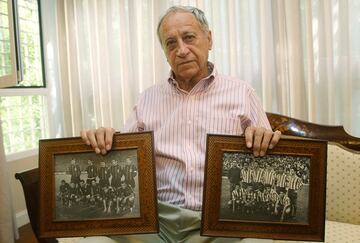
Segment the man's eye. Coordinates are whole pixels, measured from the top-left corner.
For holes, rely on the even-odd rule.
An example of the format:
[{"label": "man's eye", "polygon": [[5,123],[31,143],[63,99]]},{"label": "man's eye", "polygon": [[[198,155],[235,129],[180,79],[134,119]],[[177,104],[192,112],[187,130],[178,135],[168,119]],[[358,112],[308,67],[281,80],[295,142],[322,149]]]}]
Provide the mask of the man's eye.
[{"label": "man's eye", "polygon": [[173,47],[175,45],[176,41],[172,40],[167,42],[166,41],[166,46],[169,48]]},{"label": "man's eye", "polygon": [[194,39],[194,36],[190,35],[189,36],[185,36],[185,40],[188,41],[190,41]]}]

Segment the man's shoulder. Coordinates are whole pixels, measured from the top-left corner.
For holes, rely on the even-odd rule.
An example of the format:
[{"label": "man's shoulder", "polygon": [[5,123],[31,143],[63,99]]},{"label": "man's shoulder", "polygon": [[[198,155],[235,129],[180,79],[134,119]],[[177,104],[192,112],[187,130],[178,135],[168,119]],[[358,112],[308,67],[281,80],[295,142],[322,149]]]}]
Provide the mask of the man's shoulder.
[{"label": "man's shoulder", "polygon": [[169,87],[169,83],[164,81],[157,83],[147,88],[142,92],[140,94],[139,99],[144,98],[155,95],[159,95],[167,91]]},{"label": "man's shoulder", "polygon": [[236,77],[222,74],[217,74],[217,76],[216,77],[219,85],[228,87],[234,89],[243,89],[247,90],[252,91],[254,90],[250,83],[249,82]]},{"label": "man's shoulder", "polygon": [[144,94],[156,92],[163,91],[167,89],[169,85],[170,84],[166,81],[163,81],[156,83],[150,86],[143,91],[142,94]]}]

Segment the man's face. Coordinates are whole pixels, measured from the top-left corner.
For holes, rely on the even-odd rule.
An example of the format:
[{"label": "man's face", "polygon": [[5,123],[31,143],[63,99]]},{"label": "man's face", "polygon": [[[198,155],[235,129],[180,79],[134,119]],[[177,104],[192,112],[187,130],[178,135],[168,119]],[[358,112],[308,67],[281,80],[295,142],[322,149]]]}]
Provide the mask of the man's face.
[{"label": "man's face", "polygon": [[279,173],[282,174],[284,173],[284,168],[282,167],[279,168]]},{"label": "man's face", "polygon": [[208,69],[207,65],[208,57],[208,52],[211,48],[212,44],[211,32],[206,33],[201,27],[200,23],[196,19],[191,13],[181,12],[175,12],[166,16],[161,25],[160,32],[161,44],[166,56],[167,60],[171,67],[176,77],[175,79],[181,83],[195,83],[209,75],[208,74]]},{"label": "man's face", "polygon": [[294,169],[290,169],[290,173],[291,175],[295,175],[296,174]]}]

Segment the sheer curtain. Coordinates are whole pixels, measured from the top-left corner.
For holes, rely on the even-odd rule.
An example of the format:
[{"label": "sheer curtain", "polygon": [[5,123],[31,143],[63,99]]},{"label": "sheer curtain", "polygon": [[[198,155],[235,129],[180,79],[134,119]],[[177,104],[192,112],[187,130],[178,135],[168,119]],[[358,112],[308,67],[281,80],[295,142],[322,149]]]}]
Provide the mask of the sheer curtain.
[{"label": "sheer curtain", "polygon": [[341,124],[353,135],[360,136],[360,44],[360,2],[356,0],[272,0],[227,0],[177,0],[65,0],[57,3],[57,17],[60,48],[61,74],[66,135],[78,135],[81,129],[102,126],[110,126],[120,128],[131,111],[140,92],[155,83],[163,81],[168,74],[169,69],[156,36],[156,27],[159,16],[171,5],[192,5],[203,9],[210,23],[210,27],[213,33],[214,43],[210,58],[222,73],[238,77],[251,83],[260,97],[266,110],[302,119],[325,124]]},{"label": "sheer curtain", "polygon": [[3,143],[2,128],[0,123],[0,186],[1,184],[0,191],[0,242],[6,242],[11,243],[16,241],[14,240],[19,238],[18,231],[16,227],[15,216],[11,197],[11,193],[9,185],[9,178],[7,165]]}]

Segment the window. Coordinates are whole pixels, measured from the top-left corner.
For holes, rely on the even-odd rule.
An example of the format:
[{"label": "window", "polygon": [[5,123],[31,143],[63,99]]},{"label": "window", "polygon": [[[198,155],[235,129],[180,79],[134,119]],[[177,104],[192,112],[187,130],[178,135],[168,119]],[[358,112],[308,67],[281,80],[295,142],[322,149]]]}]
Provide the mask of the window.
[{"label": "window", "polygon": [[[37,148],[39,139],[47,136],[47,114],[46,110],[47,90],[45,87],[41,36],[40,5],[38,0],[16,0],[12,9],[12,13],[14,26],[13,31],[7,31],[14,36],[16,52],[17,85],[13,87],[0,90],[0,117],[2,122],[3,140],[6,155],[12,155],[17,153],[31,150]],[[6,15],[5,6],[12,1],[0,0],[0,16]],[[6,40],[6,22],[0,21],[1,35]],[[0,50],[5,54],[9,52],[9,45],[5,41]],[[1,61],[1,65],[8,67],[10,61],[4,57]]]},{"label": "window", "polygon": [[10,86],[16,84],[16,78],[15,55],[15,50],[14,35],[11,34],[14,32],[13,24],[12,5],[12,1],[2,0],[0,2],[0,87],[5,87]]}]

